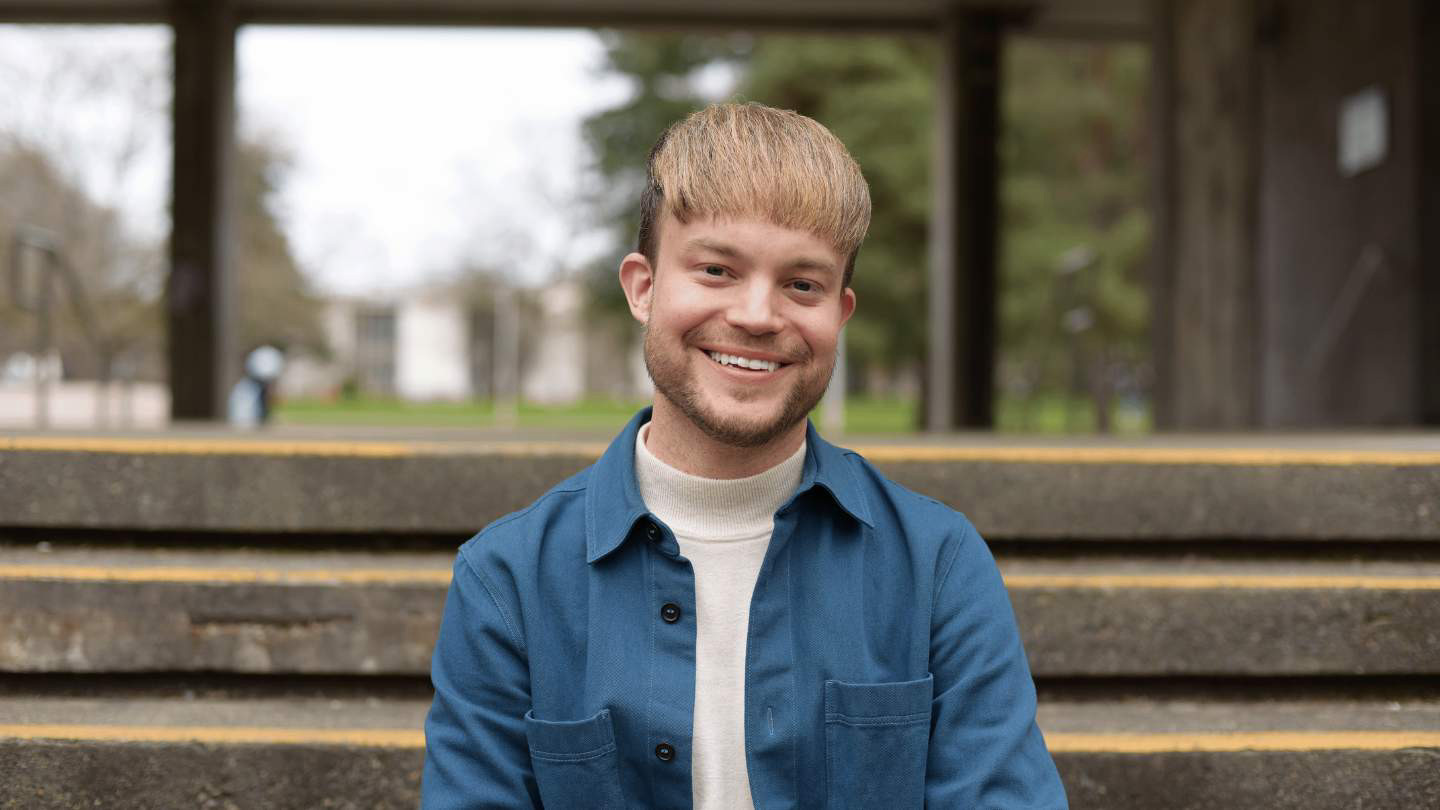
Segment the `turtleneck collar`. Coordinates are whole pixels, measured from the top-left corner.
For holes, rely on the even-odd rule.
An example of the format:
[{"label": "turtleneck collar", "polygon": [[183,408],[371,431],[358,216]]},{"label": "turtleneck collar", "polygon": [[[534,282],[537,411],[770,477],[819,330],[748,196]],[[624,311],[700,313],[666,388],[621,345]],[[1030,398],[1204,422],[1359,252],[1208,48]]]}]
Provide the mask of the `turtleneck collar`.
[{"label": "turtleneck collar", "polygon": [[635,447],[635,472],[640,494],[647,507],[677,534],[701,540],[744,539],[772,531],[774,513],[792,496],[802,481],[806,451],[805,442],[784,461],[756,475],[738,479],[711,479],[688,474],[668,465],[653,455],[645,444],[650,425],[646,422],[637,433]]}]

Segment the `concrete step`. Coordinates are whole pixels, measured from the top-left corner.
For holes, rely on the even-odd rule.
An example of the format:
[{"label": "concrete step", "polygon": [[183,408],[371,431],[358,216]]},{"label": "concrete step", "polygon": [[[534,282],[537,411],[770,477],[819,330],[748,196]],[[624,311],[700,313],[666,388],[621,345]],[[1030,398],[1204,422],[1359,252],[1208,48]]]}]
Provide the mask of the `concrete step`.
[{"label": "concrete step", "polygon": [[0,697],[0,810],[98,807],[143,810],[191,810],[195,808],[272,808],[276,810],[414,808],[418,801],[423,752],[423,718],[429,701],[312,699],[56,698]]},{"label": "concrete step", "polygon": [[[1079,444],[1007,446],[961,438],[916,445],[871,445],[858,448],[898,481],[963,510],[991,540],[1266,540],[1440,541],[1440,439],[1272,438],[1266,447],[1263,438],[1244,441],[1155,439],[1140,446]],[[21,436],[0,437],[0,527],[340,534],[413,533],[466,537],[490,520],[525,505],[560,480],[594,460],[603,443],[332,440],[165,435],[149,438]]]},{"label": "concrete step", "polygon": [[[108,807],[157,809],[206,807],[333,808],[415,807],[422,761],[424,701],[132,698],[124,700],[0,696],[0,808]],[[1229,703],[1136,701],[1043,704],[1040,720],[1075,809],[1150,810],[1162,807],[1177,810],[1396,808],[1428,808],[1440,802],[1440,702],[1376,703],[1237,702]]]},{"label": "concrete step", "polygon": [[206,671],[281,674],[427,675],[455,553],[319,552],[57,548],[51,551],[0,546],[0,671],[112,673],[155,671]]},{"label": "concrete step", "polygon": [[[0,672],[72,672],[211,671],[280,674],[351,674],[426,675],[454,553],[54,548],[0,547]],[[1440,562],[1161,559],[1079,560],[1000,557],[1035,677],[1440,675]]]},{"label": "concrete step", "polygon": [[1440,808],[1440,702],[1429,700],[1405,702],[1162,702],[1133,698],[1127,701],[1041,704],[1040,722],[1065,783],[1073,810],[1102,809],[1233,810],[1237,808]]},{"label": "concrete step", "polygon": [[1001,566],[1036,678],[1073,677],[1419,675],[1440,675],[1440,562],[1390,562],[1277,559],[1257,560],[1042,560],[1001,558]]}]

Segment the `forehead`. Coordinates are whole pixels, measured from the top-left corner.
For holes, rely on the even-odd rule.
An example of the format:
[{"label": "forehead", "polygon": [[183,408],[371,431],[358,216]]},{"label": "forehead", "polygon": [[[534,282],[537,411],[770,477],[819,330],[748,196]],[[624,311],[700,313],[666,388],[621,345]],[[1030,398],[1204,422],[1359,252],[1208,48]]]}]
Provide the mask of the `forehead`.
[{"label": "forehead", "polygon": [[693,254],[717,253],[756,263],[793,264],[797,262],[828,266],[838,271],[844,266],[844,258],[832,244],[808,231],[783,226],[756,216],[697,217],[683,223],[667,210],[661,222],[659,243],[661,259],[679,260]]}]

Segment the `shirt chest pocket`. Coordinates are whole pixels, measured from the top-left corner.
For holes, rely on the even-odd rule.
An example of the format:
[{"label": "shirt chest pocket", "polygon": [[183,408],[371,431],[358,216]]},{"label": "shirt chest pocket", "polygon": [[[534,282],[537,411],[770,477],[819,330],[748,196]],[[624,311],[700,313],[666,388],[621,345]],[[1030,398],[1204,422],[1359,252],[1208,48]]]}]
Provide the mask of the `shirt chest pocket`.
[{"label": "shirt chest pocket", "polygon": [[933,677],[928,675],[921,680],[873,684],[855,684],[830,680],[824,684],[826,761],[829,810],[878,807],[919,808],[924,805],[924,786],[929,738]]},{"label": "shirt chest pocket", "polygon": [[610,711],[606,708],[591,718],[575,721],[546,721],[535,717],[533,711],[527,711],[524,718],[531,762],[543,805],[552,809],[581,808],[600,810],[622,810],[627,807],[621,786],[618,757]]}]

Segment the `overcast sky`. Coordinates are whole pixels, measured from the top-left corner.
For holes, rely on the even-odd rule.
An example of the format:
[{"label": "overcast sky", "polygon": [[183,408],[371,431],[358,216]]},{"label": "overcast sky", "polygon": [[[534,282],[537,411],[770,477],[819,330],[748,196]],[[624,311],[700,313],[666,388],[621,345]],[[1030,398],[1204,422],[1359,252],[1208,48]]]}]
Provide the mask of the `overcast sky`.
[{"label": "overcast sky", "polygon": [[[246,27],[238,40],[241,131],[272,137],[292,152],[295,164],[281,200],[283,221],[299,259],[325,291],[355,293],[413,284],[473,257],[534,280],[599,248],[599,236],[579,223],[573,201],[589,161],[578,132],[583,116],[627,97],[626,83],[597,74],[602,54],[598,36],[585,30]],[[75,64],[165,65],[170,34],[166,27],[0,27],[0,129],[39,137],[68,151],[70,168],[97,198],[129,208],[137,231],[163,236],[168,188],[169,134],[163,98],[151,99],[138,124],[117,127],[125,102],[73,79]],[[145,146],[123,177],[113,170],[123,129],[141,133]]]}]

